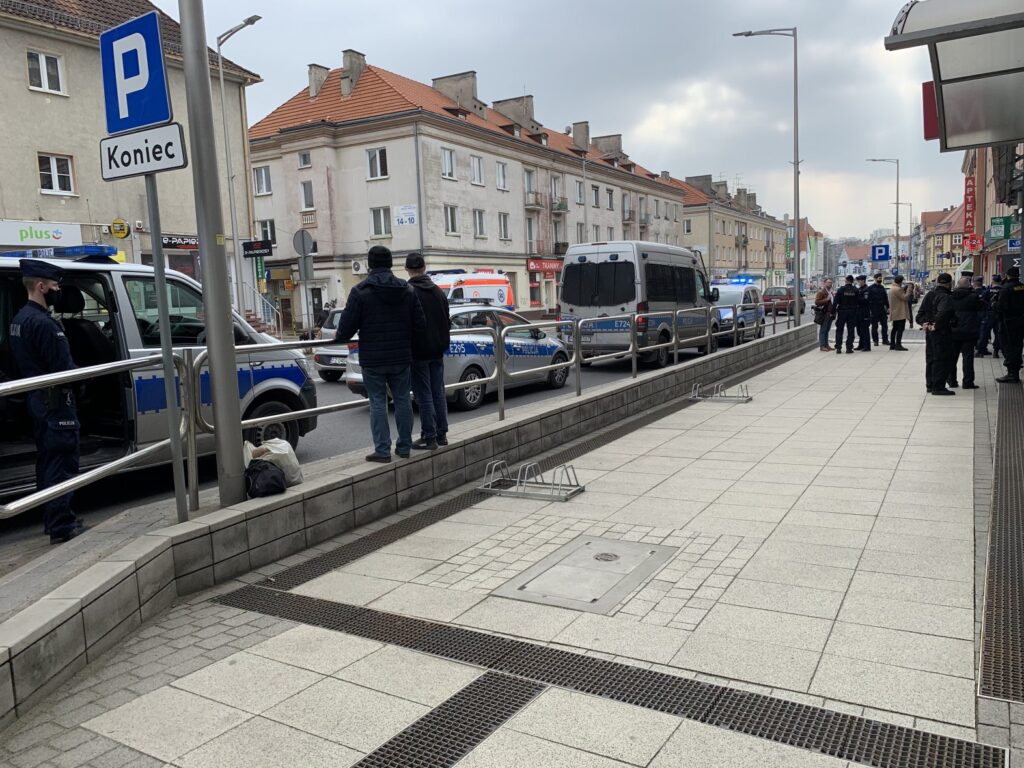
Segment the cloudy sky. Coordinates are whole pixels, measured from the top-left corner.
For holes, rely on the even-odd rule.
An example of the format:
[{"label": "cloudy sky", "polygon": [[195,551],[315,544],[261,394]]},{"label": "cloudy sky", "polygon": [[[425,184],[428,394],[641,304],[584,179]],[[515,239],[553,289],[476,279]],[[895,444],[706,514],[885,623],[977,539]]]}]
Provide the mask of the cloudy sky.
[{"label": "cloudy sky", "polygon": [[[288,0],[207,0],[206,17],[210,41],[248,15],[258,12],[264,19],[227,42],[224,54],[260,74],[264,81],[248,90],[250,119],[256,121],[306,85],[308,62],[339,67],[343,48],[362,50],[369,62],[428,84],[433,77],[475,69],[480,99],[489,102],[528,93],[534,95],[536,118],[550,128],[560,129],[575,121],[590,120],[591,135],[622,133],[625,152],[646,167],[680,176],[708,174],[757,191],[759,201],[774,216],[792,212],[792,42],[784,37],[732,38],[732,31],[797,25],[800,37],[801,213],[828,236],[865,236],[875,229],[895,225],[895,166],[863,161],[869,157],[897,157],[901,160],[900,201],[913,203],[914,216],[959,202],[962,197],[961,153],[940,154],[937,143],[922,140],[920,83],[931,78],[925,51],[885,52],[882,42],[904,0],[584,0],[497,2],[493,0]],[[177,1],[155,0],[160,7],[178,19]],[[908,207],[901,206],[901,232],[907,232]]]}]

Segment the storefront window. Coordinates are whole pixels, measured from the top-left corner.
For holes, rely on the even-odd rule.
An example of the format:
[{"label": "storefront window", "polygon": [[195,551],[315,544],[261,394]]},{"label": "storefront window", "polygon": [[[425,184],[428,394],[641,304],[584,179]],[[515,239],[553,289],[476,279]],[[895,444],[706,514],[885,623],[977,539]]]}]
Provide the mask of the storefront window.
[{"label": "storefront window", "polygon": [[530,304],[531,307],[542,307],[542,287],[541,283],[543,275],[539,272],[529,272]]}]

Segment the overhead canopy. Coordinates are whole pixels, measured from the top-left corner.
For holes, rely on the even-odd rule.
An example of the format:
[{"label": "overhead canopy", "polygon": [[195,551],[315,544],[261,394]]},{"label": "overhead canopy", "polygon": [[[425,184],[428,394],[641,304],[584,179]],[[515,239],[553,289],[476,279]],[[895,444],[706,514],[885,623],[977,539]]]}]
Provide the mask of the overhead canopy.
[{"label": "overhead canopy", "polygon": [[1024,111],[1021,107],[1021,97],[1024,92],[1024,10],[1020,0],[911,0],[901,10],[885,43],[886,50],[897,50],[924,45],[928,46],[935,85],[942,152],[1024,141]]}]

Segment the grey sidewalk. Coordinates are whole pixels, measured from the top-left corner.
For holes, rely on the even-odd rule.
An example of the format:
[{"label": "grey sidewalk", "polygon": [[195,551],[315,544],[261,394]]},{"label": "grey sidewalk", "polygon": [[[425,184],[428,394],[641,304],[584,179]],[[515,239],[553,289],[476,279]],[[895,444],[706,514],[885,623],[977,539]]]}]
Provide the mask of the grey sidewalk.
[{"label": "grey sidewalk", "polygon": [[[364,605],[367,617],[413,617],[467,629],[476,643],[500,635],[575,654],[694,680],[971,741],[1000,740],[975,719],[975,489],[972,466],[976,416],[989,390],[936,399],[923,393],[923,345],[908,353],[806,354],[750,379],[751,404],[693,404],[574,461],[588,491],[566,504],[492,498],[281,594],[341,614]],[[237,583],[180,602],[74,678],[6,732],[0,758],[13,766],[138,765],[222,766],[391,764],[363,756],[415,737],[418,724],[442,716],[448,703],[492,679],[495,668],[410,649],[405,641],[382,642],[208,601],[242,585]],[[496,729],[457,764],[461,766],[765,766],[843,766],[847,761],[550,683],[497,720]],[[499,597],[492,593],[580,535],[669,547],[671,558],[604,614]],[[414,508],[242,579],[254,583],[421,510]],[[554,578],[548,593],[567,588]]]}]

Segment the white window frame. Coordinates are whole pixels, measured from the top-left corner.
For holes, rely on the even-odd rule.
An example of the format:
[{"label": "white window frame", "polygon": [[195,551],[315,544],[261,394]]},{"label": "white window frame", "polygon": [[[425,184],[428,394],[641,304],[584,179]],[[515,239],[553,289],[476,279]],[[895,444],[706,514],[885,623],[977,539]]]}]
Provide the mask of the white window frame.
[{"label": "white window frame", "polygon": [[276,228],[274,219],[267,219],[263,220],[258,220],[255,222],[258,233],[258,239],[263,240],[269,240],[275,246],[277,245],[276,236]]},{"label": "white window frame", "polygon": [[599,185],[591,185],[591,195],[592,199],[591,203],[594,208],[600,208],[600,189]]},{"label": "white window frame", "polygon": [[510,215],[506,212],[500,212],[498,215],[498,236],[500,240],[511,240],[509,232],[509,225]]},{"label": "white window frame", "polygon": [[536,191],[536,171],[532,168],[524,168],[524,189],[526,193],[530,193]]},{"label": "white window frame", "polygon": [[606,187],[605,191],[606,195],[606,206],[607,210],[614,210],[614,190]]},{"label": "white window frame", "polygon": [[622,210],[624,214],[628,214],[631,210],[631,206],[629,193],[622,193]]},{"label": "white window frame", "polygon": [[[67,95],[65,74],[63,57],[59,55],[28,49],[26,53],[26,76],[28,80],[28,88],[34,91],[60,95]],[[38,57],[40,70],[40,86],[32,86],[30,71],[28,67],[28,59],[33,56]],[[57,75],[59,87],[55,89],[50,87],[49,76],[46,65],[46,58],[55,60],[57,65]]]},{"label": "white window frame", "polygon": [[508,164],[501,161],[496,161],[496,188],[501,191],[509,191],[508,180]]},{"label": "white window frame", "polygon": [[486,226],[486,212],[482,209],[473,209],[473,217],[474,237],[483,239],[487,237]]},{"label": "white window frame", "polygon": [[443,179],[456,180],[456,156],[454,148],[445,147],[441,147],[441,175]]},{"label": "white window frame", "polygon": [[952,238],[952,242],[953,246],[962,246],[963,240],[963,234],[953,234]]},{"label": "white window frame", "polygon": [[370,232],[372,238],[389,238],[392,236],[391,225],[391,213],[390,206],[370,208]]},{"label": "white window frame", "polygon": [[692,234],[692,219],[683,219],[683,234]]},{"label": "white window frame", "polygon": [[271,171],[269,165],[253,167],[252,171],[253,175],[253,190],[254,196],[265,196],[273,194]]},{"label": "white window frame", "polygon": [[577,243],[582,243],[586,242],[586,225],[582,222],[577,222]]},{"label": "white window frame", "polygon": [[608,240],[613,242],[615,238],[614,233],[614,227],[612,226],[608,226],[607,229]]},{"label": "white window frame", "polygon": [[673,204],[673,221],[678,223],[679,219],[679,204]]},{"label": "white window frame", "polygon": [[654,204],[655,208],[654,213],[654,218],[659,219],[661,218],[661,207],[659,199],[654,199]]},{"label": "white window frame", "polygon": [[446,235],[459,235],[458,224],[458,206],[445,204],[443,208],[444,212],[445,231]]},{"label": "white window frame", "polygon": [[593,224],[592,227],[593,238],[592,242],[600,242],[600,226],[597,224]]},{"label": "white window frame", "polygon": [[471,184],[479,186],[484,186],[485,184],[484,180],[483,159],[481,156],[475,155],[470,155]]},{"label": "white window frame", "polygon": [[585,205],[585,186],[583,180],[576,180],[576,203],[580,205]]},{"label": "white window frame", "polygon": [[[311,211],[316,210],[315,199],[312,180],[304,180],[300,182],[300,211]],[[307,189],[309,202],[307,204]]]},{"label": "white window frame", "polygon": [[[46,158],[49,162],[51,183],[57,185],[50,189],[44,188],[41,174],[39,181],[39,190],[41,194],[64,196],[77,196],[75,179],[74,158],[70,155],[54,154],[39,152],[36,158]],[[58,172],[57,163],[61,160],[66,160],[68,164],[68,174],[62,174]],[[69,189],[65,190],[60,188],[59,180],[62,175],[68,178]]]},{"label": "white window frame", "polygon": [[[311,152],[307,150],[298,152],[298,169],[304,169],[312,167]],[[303,155],[306,159],[306,162],[303,162]]]},{"label": "white window frame", "polygon": [[[378,147],[367,150],[367,180],[379,180],[389,178],[389,174],[386,147]],[[377,174],[375,175],[373,171],[376,160]]]}]

